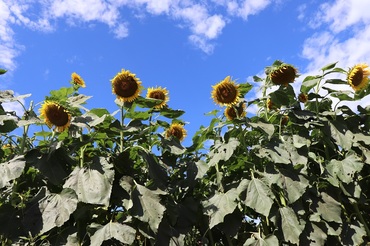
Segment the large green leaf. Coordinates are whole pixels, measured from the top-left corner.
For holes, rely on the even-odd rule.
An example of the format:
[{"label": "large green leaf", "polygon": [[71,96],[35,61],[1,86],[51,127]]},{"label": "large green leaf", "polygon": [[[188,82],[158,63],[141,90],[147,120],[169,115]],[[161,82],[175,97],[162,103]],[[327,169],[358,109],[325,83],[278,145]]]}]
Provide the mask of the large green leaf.
[{"label": "large green leaf", "polygon": [[202,202],[203,204],[204,210],[206,215],[207,214],[210,218],[209,227],[212,228],[216,225],[223,222],[226,215],[231,214],[235,209],[237,205],[237,200],[239,195],[237,190],[238,189],[235,188],[231,189],[225,193],[217,193],[207,201]]},{"label": "large green leaf", "polygon": [[253,237],[251,237],[242,245],[245,246],[274,246],[279,245],[279,242],[276,236],[274,235],[269,235],[264,238],[263,238],[258,234],[260,233],[252,233]]},{"label": "large green leaf", "polygon": [[71,189],[64,189],[59,193],[49,193],[44,186],[32,200],[25,212],[24,219],[24,223],[26,230],[28,230],[33,234],[42,234],[56,227],[62,226],[65,222],[69,220],[71,214],[76,210],[78,201],[75,192]]},{"label": "large green leaf", "polygon": [[176,110],[169,108],[165,107],[160,110],[160,114],[165,117],[172,119],[174,119],[178,118],[184,114],[186,112],[182,110]]},{"label": "large green leaf", "polygon": [[217,164],[220,161],[228,161],[233,154],[237,147],[239,146],[240,142],[235,138],[230,138],[228,142],[226,143],[220,141],[216,141],[214,147],[214,149],[209,153],[210,159],[209,163],[208,164],[209,166],[213,166]]},{"label": "large green leaf", "polygon": [[8,184],[11,181],[19,177],[22,173],[24,169],[26,161],[25,160],[24,156],[15,156],[14,158],[7,162],[3,163],[0,164],[0,188],[2,188]]},{"label": "large green leaf", "polygon": [[94,223],[88,227],[91,228],[89,229],[96,230],[94,234],[91,236],[90,241],[90,245],[93,246],[100,246],[106,240],[113,239],[113,238],[119,241],[124,244],[128,245],[132,245],[135,239],[136,234],[136,230],[133,228],[127,225],[118,223],[119,222],[109,222],[109,223],[105,225],[101,225]]},{"label": "large green leaf", "polygon": [[316,76],[308,76],[303,80],[300,91],[303,93],[307,93],[318,84],[321,78],[322,77]]},{"label": "large green leaf", "polygon": [[331,160],[327,166],[327,171],[334,177],[336,177],[343,182],[347,184],[353,182],[354,174],[362,170],[364,164],[360,159],[360,158],[353,154],[351,154],[347,156],[342,160]]},{"label": "large green leaf", "polygon": [[341,213],[341,204],[329,195],[326,193],[322,192],[321,195],[322,201],[319,201],[318,204],[317,210],[318,212],[325,221],[330,222],[335,222],[340,223],[342,222]]},{"label": "large green leaf", "polygon": [[86,203],[94,204],[98,204],[108,206],[111,193],[114,175],[113,165],[107,162],[107,160],[103,157],[96,157],[91,165],[83,167],[76,167],[70,175],[65,183],[63,187],[66,188],[72,188],[76,193],[78,197],[79,201]]},{"label": "large green leaf", "polygon": [[331,63],[327,65],[320,69],[323,71],[330,70],[334,68],[338,62],[333,62],[335,63]]},{"label": "large green leaf", "polygon": [[248,124],[252,126],[252,127],[260,129],[267,134],[270,139],[273,134],[274,134],[275,128],[273,124],[261,122],[257,122],[255,123],[250,123]]},{"label": "large green leaf", "polygon": [[269,214],[273,201],[271,198],[273,196],[272,192],[268,186],[260,180],[255,178],[253,178],[249,183],[248,185],[245,203],[247,206],[253,209],[257,212],[267,217]]},{"label": "large green leaf", "polygon": [[350,149],[352,145],[353,141],[353,135],[351,131],[342,123],[338,120],[337,121],[329,122],[330,132],[331,137],[335,139],[340,146],[346,150]]},{"label": "large green leaf", "polygon": [[166,193],[158,189],[156,190],[151,190],[137,183],[130,177],[125,176],[120,180],[120,184],[123,189],[130,195],[132,201],[132,205],[129,210],[133,216],[144,222],[148,223],[153,232],[157,232],[160,223],[163,217],[164,213],[166,209],[160,202],[161,200],[160,195],[165,195]]},{"label": "large green leaf", "polygon": [[304,226],[300,224],[296,215],[296,214],[292,208],[288,207],[281,207],[283,208],[279,208],[279,210],[281,218],[281,227],[285,240],[298,245],[299,243],[299,238],[303,230]]}]

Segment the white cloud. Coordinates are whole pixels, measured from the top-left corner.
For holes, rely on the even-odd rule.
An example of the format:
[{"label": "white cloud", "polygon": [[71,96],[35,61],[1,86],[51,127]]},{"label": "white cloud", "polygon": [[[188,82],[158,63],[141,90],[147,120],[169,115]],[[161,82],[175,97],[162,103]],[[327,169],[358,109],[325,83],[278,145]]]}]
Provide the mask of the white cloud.
[{"label": "white cloud", "polygon": [[[302,56],[310,61],[305,72],[307,74],[315,74],[319,73],[320,68],[332,62],[339,62],[337,66],[347,69],[358,63],[370,63],[370,15],[367,13],[370,8],[370,1],[366,0],[337,0],[331,4],[325,3],[319,6],[319,10],[310,22],[313,28],[321,27],[313,35],[305,40],[302,51]],[[354,110],[359,102],[344,102]],[[370,98],[367,97],[361,101],[361,104],[367,105],[370,104]],[[349,86],[342,86],[341,89],[352,90]]]},{"label": "white cloud", "polygon": [[[56,30],[58,21],[65,21],[67,24],[77,26],[82,23],[89,23],[99,22],[108,25],[111,31],[116,38],[126,38],[129,34],[129,24],[121,12],[124,8],[136,11],[136,16],[145,16],[146,14],[157,15],[164,15],[190,30],[189,38],[190,42],[208,54],[212,53],[214,47],[213,40],[220,36],[230,17],[240,17],[246,20],[249,15],[257,14],[269,5],[274,0],[206,0],[202,1],[188,0],[89,0],[82,1],[78,0],[0,0],[0,39],[1,43],[0,58],[0,65],[12,70],[16,68],[15,58],[19,55],[21,45],[17,44],[14,37],[13,25],[19,25],[34,30],[46,32],[51,32]],[[221,8],[213,8],[212,1],[223,7]]]}]

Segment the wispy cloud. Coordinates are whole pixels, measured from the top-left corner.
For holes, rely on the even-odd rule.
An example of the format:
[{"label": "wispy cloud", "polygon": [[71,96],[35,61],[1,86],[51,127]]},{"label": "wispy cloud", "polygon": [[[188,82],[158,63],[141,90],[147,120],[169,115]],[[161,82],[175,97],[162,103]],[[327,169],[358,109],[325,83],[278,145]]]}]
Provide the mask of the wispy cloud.
[{"label": "wispy cloud", "polygon": [[[87,0],[83,1],[71,0],[46,0],[38,1],[16,0],[0,0],[0,64],[8,69],[13,70],[16,68],[15,58],[19,55],[21,45],[15,42],[13,29],[15,25],[23,26],[32,30],[47,32],[51,32],[57,30],[58,20],[64,20],[68,25],[76,26],[82,23],[89,23],[98,22],[103,23],[109,26],[111,32],[117,39],[126,38],[129,34],[129,21],[121,14],[124,9],[130,9],[134,12],[133,16],[137,16],[156,15],[164,15],[184,27],[190,30],[189,37],[189,41],[204,52],[210,54],[214,49],[214,40],[222,34],[222,31],[231,18],[237,17],[247,19],[249,15],[256,14],[264,9],[273,1],[271,0],[234,0],[230,1],[222,0],[206,0],[201,2],[193,0],[180,1],[178,0],[117,0],[113,1],[103,0]],[[214,8],[214,2],[223,8]]]}]

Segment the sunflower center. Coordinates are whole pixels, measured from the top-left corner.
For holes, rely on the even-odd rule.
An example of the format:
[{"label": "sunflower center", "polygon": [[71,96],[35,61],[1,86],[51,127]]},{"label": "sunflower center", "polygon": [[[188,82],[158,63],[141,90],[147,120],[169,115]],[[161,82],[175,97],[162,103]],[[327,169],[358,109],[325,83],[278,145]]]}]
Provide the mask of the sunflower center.
[{"label": "sunflower center", "polygon": [[134,78],[130,76],[125,77],[118,78],[120,79],[115,83],[114,84],[114,91],[118,96],[123,97],[130,97],[134,95],[138,89],[138,85]]},{"label": "sunflower center", "polygon": [[149,97],[153,99],[164,100],[165,100],[165,94],[163,92],[159,91],[154,91],[156,92],[152,92]]},{"label": "sunflower center", "polygon": [[352,79],[352,83],[355,87],[356,86],[360,85],[363,79],[363,70],[360,68],[353,74]]},{"label": "sunflower center", "polygon": [[46,116],[53,125],[58,126],[63,126],[67,124],[69,119],[68,114],[63,107],[54,105],[50,107],[46,112]]},{"label": "sunflower center", "polygon": [[217,100],[223,103],[230,103],[234,102],[237,96],[237,91],[235,87],[234,86],[222,85],[217,91]]},{"label": "sunflower center", "polygon": [[174,128],[171,130],[171,135],[172,135],[179,139],[182,139],[183,135],[183,134],[181,130],[182,129]]},{"label": "sunflower center", "polygon": [[272,82],[277,85],[292,83],[295,79],[296,75],[296,72],[294,68],[290,66],[285,66],[280,69],[273,72],[272,71],[271,78]]}]

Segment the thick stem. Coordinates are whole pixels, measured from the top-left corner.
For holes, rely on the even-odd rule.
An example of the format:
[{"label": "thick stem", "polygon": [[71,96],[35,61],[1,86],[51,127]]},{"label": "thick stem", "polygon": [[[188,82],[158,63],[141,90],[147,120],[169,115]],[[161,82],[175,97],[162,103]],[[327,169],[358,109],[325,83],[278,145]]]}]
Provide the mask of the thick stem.
[{"label": "thick stem", "polygon": [[121,109],[121,123],[120,138],[120,152],[123,152],[123,147],[124,137],[123,133],[124,121],[124,116],[125,118],[124,111],[124,107],[122,104]]},{"label": "thick stem", "polygon": [[[26,143],[28,136],[29,125],[25,125],[23,129],[23,133],[21,145],[20,150],[20,154],[24,154],[25,148]],[[28,112],[31,112],[33,105],[33,101],[31,101],[30,104],[29,111],[25,110],[25,120],[28,120]],[[22,106],[25,109],[24,105],[19,101],[18,101]]]},{"label": "thick stem", "polygon": [[357,215],[359,218],[359,219],[364,226],[367,234],[367,237],[370,238],[370,231],[368,226],[361,213],[356,202],[352,203],[353,206]]}]

